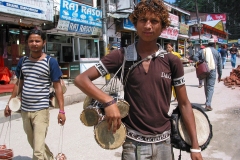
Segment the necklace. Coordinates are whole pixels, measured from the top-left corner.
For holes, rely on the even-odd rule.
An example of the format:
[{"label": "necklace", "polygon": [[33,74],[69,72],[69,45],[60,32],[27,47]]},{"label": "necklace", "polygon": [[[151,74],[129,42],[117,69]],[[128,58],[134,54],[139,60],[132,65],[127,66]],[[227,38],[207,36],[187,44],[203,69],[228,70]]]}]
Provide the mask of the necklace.
[{"label": "necklace", "polygon": [[42,52],[40,56],[35,58],[34,57],[33,58],[31,53],[31,57],[31,58],[35,59],[39,59],[43,54]]}]

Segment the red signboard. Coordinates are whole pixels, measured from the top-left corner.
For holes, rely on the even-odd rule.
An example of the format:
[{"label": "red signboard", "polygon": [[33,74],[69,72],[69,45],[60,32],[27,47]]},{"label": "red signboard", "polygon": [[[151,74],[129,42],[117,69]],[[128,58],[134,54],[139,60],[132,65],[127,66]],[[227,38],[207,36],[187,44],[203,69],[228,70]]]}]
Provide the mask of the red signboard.
[{"label": "red signboard", "polygon": [[207,14],[206,19],[206,21],[220,20],[222,20],[224,24],[225,22],[226,24],[226,14],[222,13],[224,14]]},{"label": "red signboard", "polygon": [[176,26],[178,26],[179,22],[179,17],[176,15],[169,13],[169,20],[170,18],[171,25]]},{"label": "red signboard", "polygon": [[169,27],[167,29],[163,30],[160,36],[161,38],[172,39],[173,40],[177,40],[179,32],[179,30],[177,28]]}]

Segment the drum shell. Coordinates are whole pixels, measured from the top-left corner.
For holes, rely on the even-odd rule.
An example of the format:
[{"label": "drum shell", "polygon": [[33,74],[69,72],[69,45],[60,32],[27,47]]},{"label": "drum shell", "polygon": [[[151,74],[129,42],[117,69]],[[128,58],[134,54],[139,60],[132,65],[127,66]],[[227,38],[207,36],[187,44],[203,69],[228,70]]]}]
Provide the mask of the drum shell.
[{"label": "drum shell", "polygon": [[122,122],[120,127],[113,135],[113,132],[108,130],[108,124],[106,120],[104,120],[99,123],[99,124],[95,126],[94,131],[94,137],[99,146],[104,149],[110,149],[108,150],[115,149],[116,149],[120,147],[125,142],[126,136],[126,128],[124,124]]},{"label": "drum shell", "polygon": [[105,118],[104,117],[102,110],[99,108],[93,107],[89,107],[85,109],[84,109],[81,114],[80,117],[81,122],[86,126],[92,126],[96,125]]},{"label": "drum shell", "polygon": [[[175,109],[171,117],[171,142],[173,147],[185,151],[190,152],[191,144],[190,140],[185,128],[183,123],[181,117],[179,109]],[[209,133],[203,137],[205,137],[205,139],[204,143],[198,138],[199,147],[203,150],[206,149],[206,148],[210,142],[211,139],[213,135],[212,134],[212,126],[207,116],[204,111],[202,111],[199,107],[193,106],[193,111],[195,119],[199,119],[199,115],[198,114],[195,118],[196,114],[195,116],[196,111],[200,113],[201,113],[201,115],[200,117],[205,119],[205,127],[207,126]],[[201,127],[196,127],[197,129],[196,128],[197,133],[198,137],[202,137],[198,135],[199,132],[201,132]],[[195,125],[198,126],[198,124]],[[181,127],[180,125],[181,123]],[[182,131],[183,130],[185,131]]]},{"label": "drum shell", "polygon": [[121,118],[125,118],[128,114],[129,112],[129,108],[130,106],[128,102],[123,99],[118,99],[117,101],[117,105],[120,112]]}]

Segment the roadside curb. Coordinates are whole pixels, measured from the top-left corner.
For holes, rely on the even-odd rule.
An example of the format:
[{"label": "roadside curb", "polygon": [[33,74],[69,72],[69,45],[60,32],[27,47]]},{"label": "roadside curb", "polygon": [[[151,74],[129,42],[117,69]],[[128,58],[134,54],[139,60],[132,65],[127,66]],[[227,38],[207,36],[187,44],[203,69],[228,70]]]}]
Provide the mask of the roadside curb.
[{"label": "roadside curb", "polygon": [[[71,104],[78,103],[84,101],[84,100],[86,96],[87,95],[81,92],[80,93],[70,94],[64,95],[64,106],[73,105]],[[3,123],[9,120],[9,118],[6,118],[4,115],[4,110],[0,110],[0,123]],[[187,66],[189,67],[184,67],[184,74],[188,73],[193,72],[195,71],[195,67],[191,66]],[[16,119],[21,118],[21,116],[20,112],[13,112],[11,118],[11,120],[15,120]],[[97,84],[100,82],[96,82],[99,89],[100,88],[103,86],[103,84]],[[56,108],[50,107],[50,109],[58,109]]]},{"label": "roadside curb", "polygon": [[[86,96],[84,93],[76,93],[78,94],[68,95],[64,96],[64,106],[73,105],[71,104],[78,103],[84,101],[84,100]],[[21,118],[21,114],[20,111],[18,112],[12,112],[11,116],[11,120],[15,120],[16,119]],[[3,123],[9,120],[8,116],[7,119],[4,115],[4,110],[1,110],[0,113],[0,123]],[[56,109],[58,108],[50,107],[48,108],[51,109]]]}]

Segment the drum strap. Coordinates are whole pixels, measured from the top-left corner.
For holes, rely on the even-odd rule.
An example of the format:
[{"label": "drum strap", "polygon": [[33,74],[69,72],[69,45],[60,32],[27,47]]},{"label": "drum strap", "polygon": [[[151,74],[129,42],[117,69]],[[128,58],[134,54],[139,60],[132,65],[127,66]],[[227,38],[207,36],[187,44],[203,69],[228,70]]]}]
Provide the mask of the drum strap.
[{"label": "drum strap", "polygon": [[155,143],[164,141],[170,138],[171,130],[166,131],[161,134],[153,135],[144,135],[139,132],[136,131],[129,128],[127,128],[127,132],[126,136],[129,138],[139,142],[150,143]]}]

